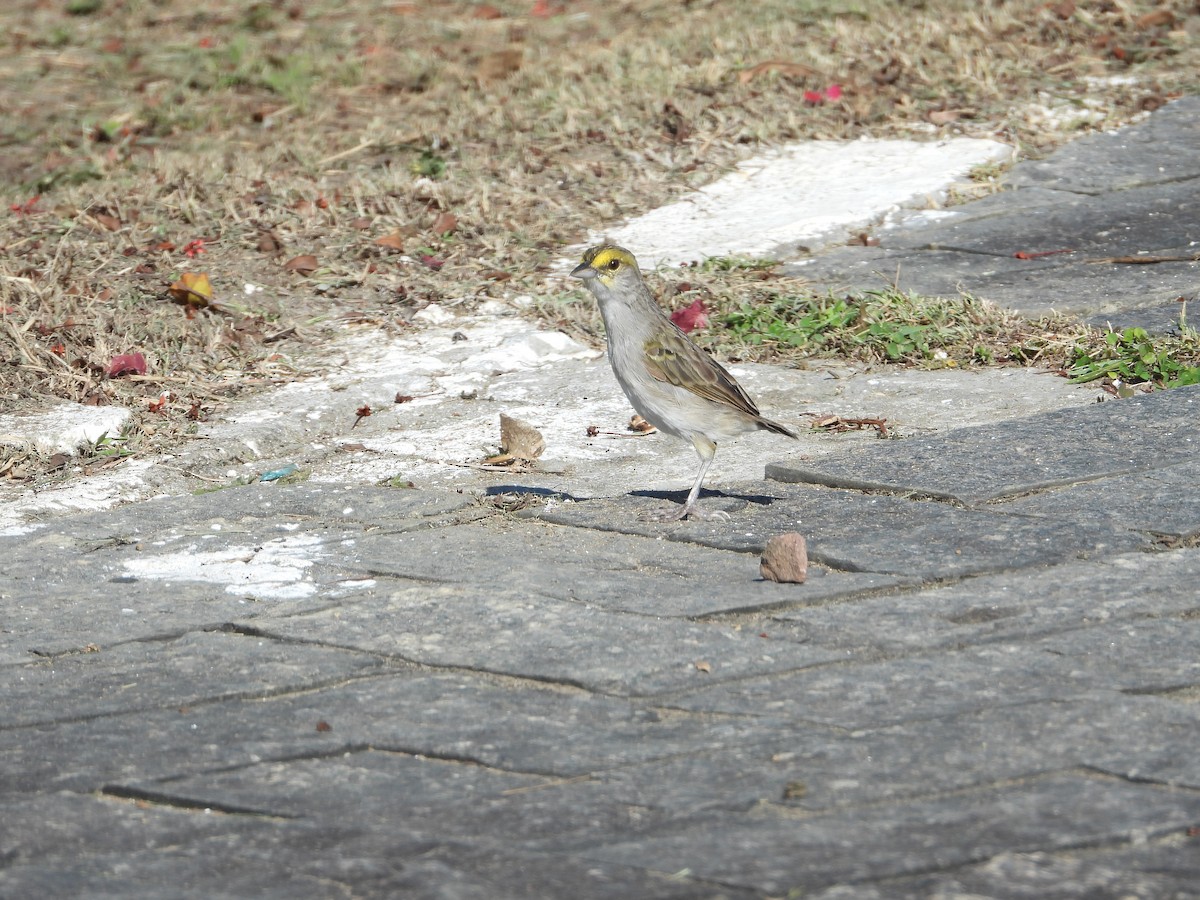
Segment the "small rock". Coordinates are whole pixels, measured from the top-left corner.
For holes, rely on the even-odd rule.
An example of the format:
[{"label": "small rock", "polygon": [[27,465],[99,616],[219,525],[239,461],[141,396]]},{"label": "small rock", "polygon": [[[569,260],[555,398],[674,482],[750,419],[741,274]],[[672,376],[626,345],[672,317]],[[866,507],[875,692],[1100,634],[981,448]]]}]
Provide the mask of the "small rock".
[{"label": "small rock", "polygon": [[808,563],[805,537],[799,533],[793,532],[775,536],[768,541],[760,560],[760,574],[763,579],[783,583],[805,583]]}]

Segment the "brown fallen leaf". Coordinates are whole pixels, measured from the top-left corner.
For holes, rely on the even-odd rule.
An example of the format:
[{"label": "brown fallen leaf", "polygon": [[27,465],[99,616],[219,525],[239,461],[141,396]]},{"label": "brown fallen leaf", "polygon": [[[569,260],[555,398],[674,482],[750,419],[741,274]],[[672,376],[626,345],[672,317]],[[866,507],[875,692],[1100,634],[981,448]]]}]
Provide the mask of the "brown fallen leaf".
[{"label": "brown fallen leaf", "polygon": [[480,58],[475,67],[474,74],[476,81],[483,84],[505,79],[519,70],[523,62],[524,51],[520,48],[511,48],[486,54]]},{"label": "brown fallen leaf", "polygon": [[257,248],[260,252],[269,253],[273,253],[282,249],[283,243],[281,239],[271,230],[265,230],[260,232],[257,243]]},{"label": "brown fallen leaf", "polygon": [[1061,1],[1049,7],[1051,13],[1061,20],[1066,20],[1071,18],[1074,14],[1076,10],[1076,5],[1075,0],[1059,0]]},{"label": "brown fallen leaf", "polygon": [[287,270],[296,272],[301,275],[307,276],[317,269],[319,265],[317,258],[313,255],[307,254],[294,257],[283,264],[283,267]]},{"label": "brown fallen leaf", "polygon": [[778,72],[784,75],[794,77],[821,77],[820,71],[808,65],[781,60],[770,60],[758,64],[739,73],[738,78],[739,83],[744,85],[769,72]]},{"label": "brown fallen leaf", "polygon": [[711,673],[712,667],[710,663],[706,661],[696,661],[694,664],[695,669],[706,674]]},{"label": "brown fallen leaf", "polygon": [[533,461],[540,457],[545,449],[545,440],[541,433],[532,425],[524,421],[501,414],[500,419],[501,434],[500,439],[500,453],[519,459]]},{"label": "brown fallen leaf", "polygon": [[442,212],[436,218],[431,228],[432,232],[439,236],[452,233],[456,230],[458,222],[457,218],[453,213],[447,212]]},{"label": "brown fallen leaf", "polygon": [[104,212],[91,212],[90,217],[107,231],[114,232],[118,231],[122,226],[122,222],[117,216]]},{"label": "brown fallen leaf", "polygon": [[394,231],[386,235],[377,239],[373,242],[380,246],[393,251],[402,252],[404,248],[404,238],[399,231]]},{"label": "brown fallen leaf", "polygon": [[1170,27],[1175,25],[1176,21],[1175,15],[1170,9],[1160,8],[1147,13],[1137,18],[1134,23],[1137,29],[1142,30],[1162,25]]},{"label": "brown fallen leaf", "polygon": [[656,427],[639,415],[633,415],[628,426],[628,430],[644,434],[648,434],[657,431]]},{"label": "brown fallen leaf", "polygon": [[172,284],[168,289],[172,298],[191,307],[205,307],[211,305],[214,299],[214,292],[208,276],[204,273],[192,273],[186,272],[181,274],[180,279]]}]

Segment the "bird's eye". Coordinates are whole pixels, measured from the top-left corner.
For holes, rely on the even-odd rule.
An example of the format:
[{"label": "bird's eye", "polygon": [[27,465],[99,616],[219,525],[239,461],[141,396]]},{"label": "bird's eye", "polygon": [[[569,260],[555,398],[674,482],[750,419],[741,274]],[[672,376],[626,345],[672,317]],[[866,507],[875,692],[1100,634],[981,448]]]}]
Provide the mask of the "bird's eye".
[{"label": "bird's eye", "polygon": [[621,264],[619,260],[613,257],[607,264],[607,268],[612,271],[619,269]]}]

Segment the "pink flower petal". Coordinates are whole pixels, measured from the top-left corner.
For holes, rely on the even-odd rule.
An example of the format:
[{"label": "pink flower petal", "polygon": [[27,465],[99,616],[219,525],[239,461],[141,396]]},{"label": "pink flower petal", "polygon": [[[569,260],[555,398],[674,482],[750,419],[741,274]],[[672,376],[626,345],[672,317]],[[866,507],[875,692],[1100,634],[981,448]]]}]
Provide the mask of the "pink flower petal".
[{"label": "pink flower petal", "polygon": [[709,323],[707,309],[701,300],[697,299],[688,307],[672,312],[670,318],[683,332],[688,333],[697,328],[705,328]]},{"label": "pink flower petal", "polygon": [[144,375],[146,371],[146,364],[145,357],[140,353],[115,355],[111,361],[107,373],[109,378],[113,378],[128,374]]}]

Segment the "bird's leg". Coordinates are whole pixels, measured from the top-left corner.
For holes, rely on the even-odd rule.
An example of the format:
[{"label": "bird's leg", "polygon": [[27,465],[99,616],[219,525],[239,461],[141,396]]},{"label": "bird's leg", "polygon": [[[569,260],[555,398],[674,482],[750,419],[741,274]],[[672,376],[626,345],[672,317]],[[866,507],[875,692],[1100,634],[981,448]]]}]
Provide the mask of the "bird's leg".
[{"label": "bird's leg", "polygon": [[698,507],[697,503],[700,491],[707,472],[715,456],[716,444],[702,435],[693,436],[693,445],[700,460],[700,467],[695,481],[682,507],[664,512],[653,517],[653,521],[674,521],[690,518],[698,520],[709,519],[729,519],[728,514],[721,511],[706,512]]}]

